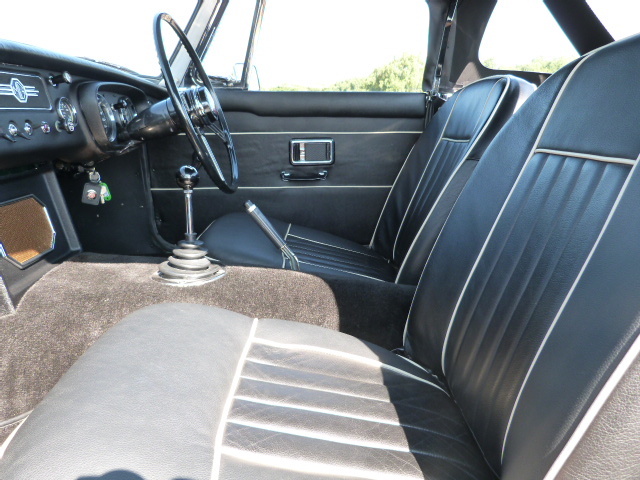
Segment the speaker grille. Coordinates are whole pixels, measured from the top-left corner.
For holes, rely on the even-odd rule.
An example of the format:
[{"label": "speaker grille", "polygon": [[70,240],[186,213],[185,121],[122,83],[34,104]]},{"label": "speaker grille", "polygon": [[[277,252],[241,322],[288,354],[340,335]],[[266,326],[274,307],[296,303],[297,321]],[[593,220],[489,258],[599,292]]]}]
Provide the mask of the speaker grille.
[{"label": "speaker grille", "polygon": [[25,268],[53,249],[55,242],[55,232],[51,224],[50,218],[45,207],[36,197],[31,195],[0,204],[0,241],[7,259],[21,268]]}]

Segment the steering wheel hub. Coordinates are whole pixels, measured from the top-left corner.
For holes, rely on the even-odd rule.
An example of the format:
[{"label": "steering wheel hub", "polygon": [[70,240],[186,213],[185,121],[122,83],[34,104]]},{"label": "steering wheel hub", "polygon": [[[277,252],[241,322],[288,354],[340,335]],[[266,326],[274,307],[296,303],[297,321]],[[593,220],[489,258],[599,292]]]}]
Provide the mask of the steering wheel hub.
[{"label": "steering wheel hub", "polygon": [[200,127],[204,127],[213,125],[217,122],[219,117],[215,105],[214,99],[210,92],[204,87],[191,87],[181,92],[182,97],[187,106],[188,112],[193,123]]}]

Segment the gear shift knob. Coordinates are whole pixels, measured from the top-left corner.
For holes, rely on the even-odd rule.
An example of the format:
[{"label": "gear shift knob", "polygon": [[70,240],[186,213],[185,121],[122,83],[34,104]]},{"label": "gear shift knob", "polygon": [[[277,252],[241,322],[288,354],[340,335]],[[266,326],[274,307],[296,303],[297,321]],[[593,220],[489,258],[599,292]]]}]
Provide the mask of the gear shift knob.
[{"label": "gear shift knob", "polygon": [[199,182],[199,174],[198,170],[194,167],[190,165],[181,166],[176,174],[176,181],[179,187],[185,190],[190,190],[195,188]]}]

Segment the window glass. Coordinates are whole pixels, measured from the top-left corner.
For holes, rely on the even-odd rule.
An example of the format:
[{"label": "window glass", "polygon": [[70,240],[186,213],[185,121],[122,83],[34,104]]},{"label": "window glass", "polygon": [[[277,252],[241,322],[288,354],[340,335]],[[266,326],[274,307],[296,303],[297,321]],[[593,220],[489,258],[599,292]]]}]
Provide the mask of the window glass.
[{"label": "window glass", "polygon": [[640,32],[640,24],[637,22],[640,14],[640,3],[634,1],[624,0],[587,0],[587,3],[615,40],[620,39]]},{"label": "window glass", "polygon": [[[185,29],[199,0],[111,0],[107,2],[95,0],[65,0],[63,5],[43,0],[31,0],[22,7],[11,7],[5,3],[0,16],[0,37],[70,55],[89,58],[125,67],[142,74],[156,76],[160,74],[153,36],[153,20],[156,14],[162,12],[168,13]],[[165,45],[169,56],[176,46],[167,41]]]},{"label": "window glass", "polygon": [[497,69],[553,73],[571,60],[577,58],[578,54],[545,5],[542,0],[499,0],[488,23],[479,51],[480,61],[489,68]]},{"label": "window glass", "polygon": [[[234,82],[239,81],[241,77],[247,49],[249,37],[257,0],[234,0],[229,3],[205,57],[203,61],[203,65],[208,75],[227,78]],[[266,8],[269,8],[269,1]]]},{"label": "window glass", "polygon": [[384,91],[421,91],[428,39],[428,6],[424,0],[326,0],[321,1],[269,0],[266,6],[262,27],[256,46],[252,63],[256,68],[262,90]]}]

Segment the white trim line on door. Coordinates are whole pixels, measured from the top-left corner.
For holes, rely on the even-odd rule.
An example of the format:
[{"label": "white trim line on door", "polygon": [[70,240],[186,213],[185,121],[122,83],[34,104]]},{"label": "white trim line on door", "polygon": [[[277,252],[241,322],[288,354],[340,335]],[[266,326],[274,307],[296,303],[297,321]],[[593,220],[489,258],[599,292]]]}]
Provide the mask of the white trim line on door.
[{"label": "white trim line on door", "polygon": [[[242,186],[238,187],[238,190],[250,190],[291,189],[301,188],[308,189],[320,188],[333,189],[343,188],[344,189],[390,189],[392,186],[382,185],[374,185],[370,186],[364,185],[307,185],[303,186],[295,185],[284,185],[282,186]],[[180,188],[176,187],[154,187],[149,189],[152,191],[184,191]],[[193,190],[209,190],[216,191],[220,189],[217,187],[197,187]]]},{"label": "white trim line on door", "polygon": [[[286,135],[291,136],[314,135],[386,135],[409,134],[415,135],[423,133],[420,131],[356,131],[334,132],[319,131],[295,132],[286,131],[282,132],[269,131],[267,132],[232,132],[231,135],[235,136],[258,135]],[[218,134],[206,132],[205,136],[216,136]],[[184,136],[184,133],[179,133],[178,136]]]}]

